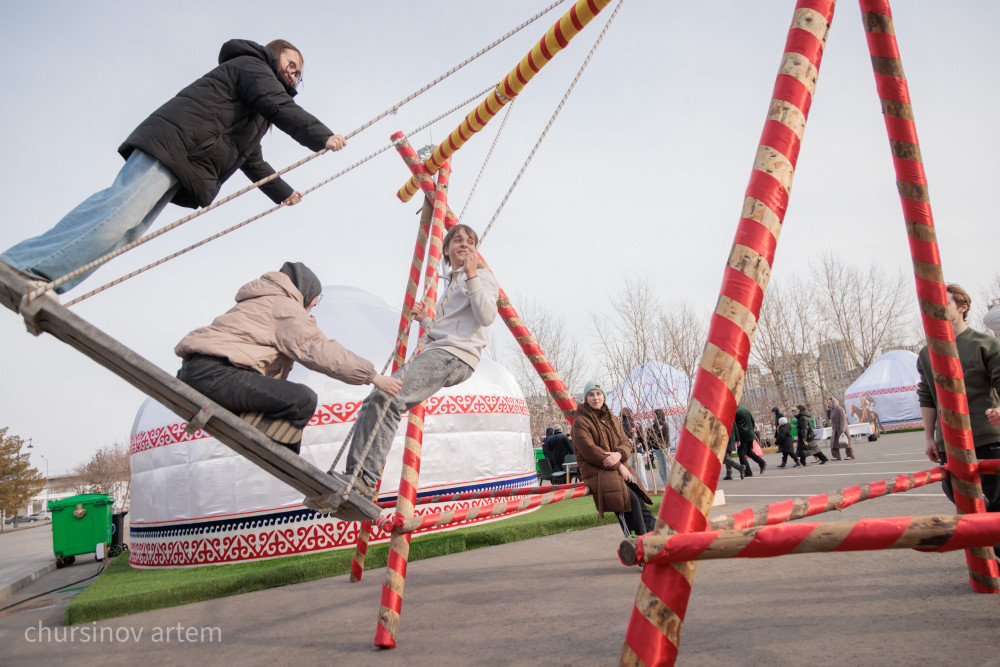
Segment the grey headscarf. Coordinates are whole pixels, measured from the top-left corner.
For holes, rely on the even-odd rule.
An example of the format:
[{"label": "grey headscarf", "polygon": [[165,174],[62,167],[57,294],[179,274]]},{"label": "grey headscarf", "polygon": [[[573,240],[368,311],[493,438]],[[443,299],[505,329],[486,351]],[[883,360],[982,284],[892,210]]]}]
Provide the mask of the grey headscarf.
[{"label": "grey headscarf", "polygon": [[313,271],[300,262],[285,262],[279,271],[290,277],[293,283],[303,296],[303,306],[306,307],[322,292],[322,286],[318,278]]}]

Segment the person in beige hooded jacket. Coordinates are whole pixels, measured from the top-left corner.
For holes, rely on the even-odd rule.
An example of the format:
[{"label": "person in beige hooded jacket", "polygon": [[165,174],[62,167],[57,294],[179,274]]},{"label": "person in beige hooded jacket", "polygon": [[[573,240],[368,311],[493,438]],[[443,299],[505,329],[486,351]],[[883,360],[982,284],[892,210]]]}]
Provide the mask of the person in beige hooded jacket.
[{"label": "person in beige hooded jacket", "polygon": [[401,383],[393,378],[377,374],[371,362],[358,356],[323,334],[310,312],[321,298],[321,283],[313,272],[301,262],[285,262],[280,271],[267,273],[241,287],[236,296],[236,305],[209,325],[190,332],[175,346],[175,353],[184,359],[177,377],[223,407],[239,415],[273,439],[298,453],[303,429],[314,414],[318,399],[312,388],[286,380],[294,362],[349,384],[370,384],[393,397],[398,391]]}]

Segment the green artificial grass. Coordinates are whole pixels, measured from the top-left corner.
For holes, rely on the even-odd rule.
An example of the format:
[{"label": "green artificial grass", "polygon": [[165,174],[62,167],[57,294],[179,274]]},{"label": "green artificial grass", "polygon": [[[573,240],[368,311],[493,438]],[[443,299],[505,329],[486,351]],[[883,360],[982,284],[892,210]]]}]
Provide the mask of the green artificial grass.
[{"label": "green artificial grass", "polygon": [[[320,553],[261,561],[194,568],[153,570],[132,568],[128,563],[127,553],[114,559],[100,576],[69,604],[65,618],[70,625],[121,616],[349,573],[354,549],[345,549]],[[597,516],[592,497],[583,497],[543,506],[530,514],[488,524],[413,537],[408,561],[413,561],[563,532],[588,528],[615,522],[614,514],[608,513],[602,520]],[[365,570],[385,567],[389,544],[370,546],[366,556]],[[654,497],[657,506],[660,498]]]}]

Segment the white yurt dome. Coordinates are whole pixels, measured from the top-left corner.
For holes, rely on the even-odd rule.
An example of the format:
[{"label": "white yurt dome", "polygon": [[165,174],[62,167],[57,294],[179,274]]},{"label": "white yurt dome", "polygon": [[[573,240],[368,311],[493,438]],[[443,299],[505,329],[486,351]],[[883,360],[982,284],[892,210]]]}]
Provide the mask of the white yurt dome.
[{"label": "white yurt dome", "polygon": [[879,357],[865,371],[845,392],[844,407],[850,423],[860,423],[863,416],[865,421],[871,421],[876,426],[880,425],[882,430],[888,431],[919,428],[923,425],[916,391],[919,378],[917,367],[917,355],[907,350],[893,350]]},{"label": "white yurt dome", "polygon": [[[227,563],[353,547],[361,525],[314,513],[301,505],[302,495],[200,430],[190,436],[183,431],[186,422],[158,403],[148,398],[139,409],[132,429],[131,454],[130,563],[136,567],[180,567]],[[418,497],[446,493],[530,487],[537,484],[527,405],[510,372],[485,357],[470,380],[441,391],[427,402]],[[394,345],[400,312],[374,295],[350,286],[324,287],[324,300],[312,311],[324,333],[381,367]],[[318,409],[304,431],[300,456],[326,471],[340,449],[371,386],[350,386],[296,364],[289,379],[309,386],[319,395]],[[404,414],[385,467],[379,500],[393,500],[399,484],[406,418]],[[450,509],[489,503],[490,499],[447,503]],[[441,509],[430,505],[420,505],[417,514]],[[389,536],[376,530],[372,542],[385,541]],[[343,471],[346,452],[336,468]]]}]

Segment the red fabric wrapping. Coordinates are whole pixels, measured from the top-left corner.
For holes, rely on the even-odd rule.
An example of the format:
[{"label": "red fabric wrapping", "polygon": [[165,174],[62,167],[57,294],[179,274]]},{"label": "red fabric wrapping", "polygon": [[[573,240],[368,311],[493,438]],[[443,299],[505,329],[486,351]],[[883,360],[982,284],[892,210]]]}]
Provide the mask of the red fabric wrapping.
[{"label": "red fabric wrapping", "polygon": [[791,128],[780,121],[769,119],[765,123],[759,144],[773,148],[785,156],[794,167],[796,163],[801,143],[799,138]]},{"label": "red fabric wrapping", "polygon": [[933,219],[930,204],[913,200],[905,199],[900,197],[903,208],[904,218],[908,221],[929,226],[933,226]]},{"label": "red fabric wrapping", "polygon": [[884,118],[890,140],[919,145],[915,123],[911,120],[885,115]]},{"label": "red fabric wrapping", "polygon": [[840,507],[848,507],[859,502],[861,495],[861,490],[859,485],[843,489],[843,500]]},{"label": "red fabric wrapping", "polygon": [[[707,480],[714,477],[715,483],[710,487],[717,488],[717,480],[721,467],[721,463],[708,445],[700,441],[691,434],[686,441],[683,446],[679,446],[675,455],[675,460],[686,469],[707,485]],[[686,431],[682,430],[682,434]]]},{"label": "red fabric wrapping", "polygon": [[[905,475],[900,475],[895,478],[895,482],[893,488],[893,492],[900,492],[908,490],[911,488],[911,481],[909,476]],[[881,481],[877,483],[882,492],[877,495],[885,495],[887,488],[885,481]],[[870,497],[876,497],[876,495],[873,491]],[[875,486],[874,482],[870,485],[874,490]]]},{"label": "red fabric wrapping", "polygon": [[932,241],[925,241],[908,235],[908,240],[912,258],[925,263],[939,266],[941,263],[938,245]]},{"label": "red fabric wrapping", "polygon": [[[964,375],[959,358],[944,355],[928,349],[929,356],[933,371],[951,378],[963,378]],[[939,325],[941,335],[934,335],[940,332],[927,332],[933,337],[940,341],[954,342],[954,337],[953,330],[949,322],[942,320],[932,320]],[[944,407],[954,410],[954,406],[946,405]],[[941,400],[941,392],[939,392],[939,400]],[[967,409],[965,414],[968,414]]]},{"label": "red fabric wrapping", "polygon": [[836,0],[799,0],[795,5],[796,10],[803,9],[810,9],[822,15],[828,23],[832,21],[834,10]]},{"label": "red fabric wrapping", "polygon": [[944,284],[939,282],[924,279],[918,276],[914,276],[918,298],[933,303],[944,306],[947,304],[947,292]]},{"label": "red fabric wrapping", "polygon": [[[888,486],[885,480],[879,480],[869,483],[869,493],[868,498],[876,498],[886,494]],[[905,490],[909,485],[909,478],[904,476],[898,476],[893,490]],[[901,484],[901,479],[903,480]]]},{"label": "red fabric wrapping", "polygon": [[786,500],[771,504],[768,508],[768,517],[765,525],[774,525],[784,523],[791,515],[794,508],[794,503],[791,498]]},{"label": "red fabric wrapping", "polygon": [[[941,552],[991,544],[1000,543],[1000,513],[980,513],[960,516],[955,531],[949,540],[936,549],[928,549],[928,551]],[[992,562],[995,567],[998,562],[992,558]],[[984,574],[988,573],[976,568]],[[979,541],[979,545],[974,543]]]},{"label": "red fabric wrapping", "polygon": [[909,103],[910,99],[908,91],[908,87],[905,79],[881,74],[876,72],[875,77],[877,92],[880,98],[893,101]]},{"label": "red fabric wrapping", "polygon": [[900,158],[894,156],[893,161],[896,175],[899,180],[920,185],[926,185],[927,181],[922,162]]},{"label": "red fabric wrapping", "polygon": [[806,30],[796,28],[792,28],[788,32],[784,49],[786,53],[796,53],[805,56],[809,61],[815,65],[822,58],[823,48],[823,44],[814,34]]},{"label": "red fabric wrapping", "polygon": [[748,545],[741,550],[737,556],[750,558],[782,555],[790,553],[805,539],[810,536],[819,524],[813,523],[797,523],[793,522],[764,528],[759,531]]},{"label": "red fabric wrapping", "polygon": [[750,341],[745,331],[738,325],[731,320],[717,313],[713,313],[708,337],[708,341],[720,348],[739,362],[745,373],[750,347]]},{"label": "red fabric wrapping", "polygon": [[659,516],[674,532],[685,533],[704,531],[707,526],[707,520],[690,501],[669,486],[664,492],[660,510]]},{"label": "red fabric wrapping", "polygon": [[813,496],[808,499],[809,505],[806,516],[812,516],[824,512],[829,503],[829,498],[825,493],[820,495]]},{"label": "red fabric wrapping", "polygon": [[884,15],[890,18],[892,17],[890,4],[887,0],[860,0],[861,11],[864,13],[875,13]]},{"label": "red fabric wrapping", "polygon": [[949,322],[931,317],[921,312],[921,320],[926,334],[931,338],[938,340],[948,340],[947,332],[952,331],[953,338],[953,330]]},{"label": "red fabric wrapping", "polygon": [[734,529],[743,529],[753,527],[755,520],[755,511],[751,508],[747,508],[732,515],[734,522]]},{"label": "red fabric wrapping", "polygon": [[[727,266],[725,270],[720,293],[737,301],[753,313],[755,317],[759,315],[761,305],[763,298],[763,291],[759,284],[747,275],[737,270]],[[733,415],[728,416],[730,420],[735,413],[735,405],[733,406]],[[711,335],[711,328],[708,334]]]},{"label": "red fabric wrapping", "polygon": [[897,518],[871,519],[861,519],[850,531],[845,539],[833,551],[881,550],[889,548],[896,543],[911,523],[911,517],[899,517]]},{"label": "red fabric wrapping", "polygon": [[764,257],[768,264],[772,264],[777,240],[770,230],[756,221],[749,218],[740,218],[734,242],[752,249]]},{"label": "red fabric wrapping", "polygon": [[787,192],[779,181],[773,176],[763,171],[755,169],[751,173],[749,183],[745,195],[759,200],[773,212],[779,220],[783,220],[786,212],[789,197]]},{"label": "red fabric wrapping", "polygon": [[[634,606],[627,629],[625,641],[629,647],[636,655],[644,666],[674,665],[678,654],[678,648]],[[687,597],[683,600],[686,604]]]},{"label": "red fabric wrapping", "polygon": [[808,116],[808,114],[812,99],[810,92],[806,86],[793,76],[786,74],[779,74],[776,79],[774,88],[772,94],[772,99],[787,102],[797,108],[804,116]]},{"label": "red fabric wrapping", "polygon": [[877,32],[866,32],[866,36],[869,52],[872,56],[899,60],[900,56],[896,39],[894,34]]}]

